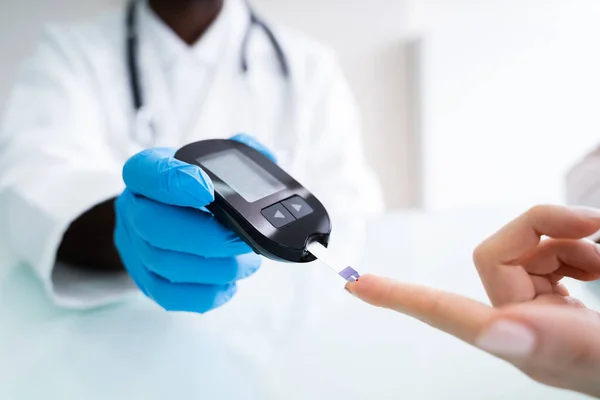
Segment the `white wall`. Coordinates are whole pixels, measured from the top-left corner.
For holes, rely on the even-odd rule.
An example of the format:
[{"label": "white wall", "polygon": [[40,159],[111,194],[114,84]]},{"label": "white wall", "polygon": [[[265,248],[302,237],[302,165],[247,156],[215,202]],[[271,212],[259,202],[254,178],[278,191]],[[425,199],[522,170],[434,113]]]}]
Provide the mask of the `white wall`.
[{"label": "white wall", "polygon": [[563,177],[570,165],[593,145],[600,141],[600,6],[600,2],[593,0],[457,0],[422,0],[425,4],[426,33],[423,40],[422,70],[425,167],[425,206],[432,208],[462,207],[486,205],[524,205],[563,201]]},{"label": "white wall", "polygon": [[[415,205],[418,201],[418,193],[412,189],[418,186],[409,171],[417,172],[415,159],[416,153],[408,150],[415,145],[411,132],[412,121],[406,92],[410,89],[407,71],[410,60],[407,56],[406,44],[402,40],[407,22],[407,0],[372,0],[368,2],[361,0],[255,0],[256,4],[262,11],[285,21],[330,44],[338,53],[363,112],[366,151],[381,180],[386,183],[385,192],[387,205],[394,208]],[[108,5],[121,4],[121,0],[0,0],[0,52],[2,59],[0,63],[0,106],[4,101],[18,62],[28,53],[43,21],[59,20],[88,15]]]},{"label": "white wall", "polygon": [[4,105],[7,93],[9,89],[19,62],[30,52],[44,22],[51,21],[60,21],[90,15],[108,6],[121,4],[124,0],[0,0],[0,108]]}]

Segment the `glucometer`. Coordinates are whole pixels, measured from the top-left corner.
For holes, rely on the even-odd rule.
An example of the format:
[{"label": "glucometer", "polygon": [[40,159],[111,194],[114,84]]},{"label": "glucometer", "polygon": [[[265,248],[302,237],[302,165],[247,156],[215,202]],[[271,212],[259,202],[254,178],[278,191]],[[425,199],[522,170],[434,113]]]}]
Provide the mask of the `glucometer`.
[{"label": "glucometer", "polygon": [[277,261],[300,263],[314,261],[317,257],[346,280],[351,281],[358,279],[359,274],[350,267],[328,261],[327,248],[332,227],[328,212],[317,198],[269,158],[251,147],[236,141],[223,139],[212,139],[189,144],[176,151],[175,158],[184,162],[199,166],[211,179],[214,185],[215,201],[206,207],[218,221],[237,234],[258,254]]}]

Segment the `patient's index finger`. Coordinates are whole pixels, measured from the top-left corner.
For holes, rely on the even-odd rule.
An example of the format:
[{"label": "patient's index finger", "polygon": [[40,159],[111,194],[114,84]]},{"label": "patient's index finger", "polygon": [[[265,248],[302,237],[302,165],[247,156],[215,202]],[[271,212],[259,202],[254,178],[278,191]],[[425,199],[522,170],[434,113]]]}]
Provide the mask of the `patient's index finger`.
[{"label": "patient's index finger", "polygon": [[372,305],[397,311],[420,320],[432,326],[467,342],[472,343],[488,321],[493,317],[495,310],[488,306],[477,301],[455,294],[423,286],[403,283],[375,275],[364,275],[357,281],[346,285],[347,289],[358,298]]}]

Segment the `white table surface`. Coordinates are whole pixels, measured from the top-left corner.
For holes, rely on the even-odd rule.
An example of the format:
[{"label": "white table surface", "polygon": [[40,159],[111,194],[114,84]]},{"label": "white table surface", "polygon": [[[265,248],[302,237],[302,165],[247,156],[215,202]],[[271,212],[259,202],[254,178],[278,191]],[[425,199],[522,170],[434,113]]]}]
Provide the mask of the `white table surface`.
[{"label": "white table surface", "polygon": [[[407,317],[363,304],[344,292],[324,293],[323,301],[338,300],[342,308],[326,316],[318,329],[299,331],[288,337],[284,345],[266,366],[220,342],[191,323],[204,316],[165,313],[143,298],[121,305],[88,312],[74,312],[57,309],[51,305],[26,268],[10,269],[0,281],[0,399],[226,399],[546,399],[584,399],[581,395],[544,387],[531,381],[511,366]],[[480,210],[431,213],[401,213],[386,216],[371,222],[366,254],[359,268],[362,273],[372,272],[455,291],[487,301],[471,262],[471,251],[478,242],[517,213],[513,211]],[[598,302],[577,284],[569,286],[590,306],[599,307]]]}]

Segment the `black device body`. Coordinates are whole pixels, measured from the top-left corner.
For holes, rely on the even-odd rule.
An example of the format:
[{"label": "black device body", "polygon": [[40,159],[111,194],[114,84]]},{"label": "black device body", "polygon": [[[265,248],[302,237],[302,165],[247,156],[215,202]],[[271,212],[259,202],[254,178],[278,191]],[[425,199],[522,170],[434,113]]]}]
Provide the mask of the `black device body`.
[{"label": "black device body", "polygon": [[[175,159],[201,167],[213,181],[215,190],[215,201],[206,207],[222,224],[240,236],[255,252],[273,260],[300,263],[314,261],[315,257],[306,250],[307,244],[315,240],[327,247],[331,230],[331,222],[326,210],[319,200],[269,158],[251,147],[233,140],[219,139],[212,139],[189,144],[176,151]],[[244,187],[245,195],[240,194],[233,186]],[[263,187],[265,196],[255,193],[257,187]],[[249,168],[240,168],[244,164]],[[263,174],[262,178],[254,174]]]}]

